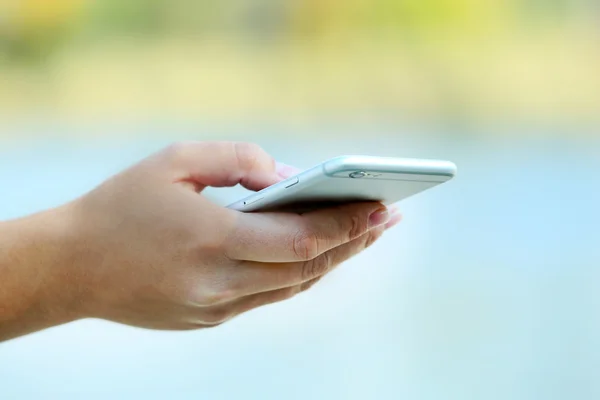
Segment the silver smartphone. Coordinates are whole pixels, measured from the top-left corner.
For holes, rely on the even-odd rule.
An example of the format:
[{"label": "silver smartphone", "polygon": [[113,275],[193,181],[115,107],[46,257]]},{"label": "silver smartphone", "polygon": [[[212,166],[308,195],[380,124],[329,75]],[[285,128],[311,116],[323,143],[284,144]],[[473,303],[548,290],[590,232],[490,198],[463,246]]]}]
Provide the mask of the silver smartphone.
[{"label": "silver smartphone", "polygon": [[275,211],[304,212],[341,203],[361,201],[376,201],[389,205],[448,181],[455,176],[457,168],[454,163],[447,161],[365,156],[341,156],[329,160],[287,179],[248,196],[228,206],[229,208],[244,212],[265,211]]}]

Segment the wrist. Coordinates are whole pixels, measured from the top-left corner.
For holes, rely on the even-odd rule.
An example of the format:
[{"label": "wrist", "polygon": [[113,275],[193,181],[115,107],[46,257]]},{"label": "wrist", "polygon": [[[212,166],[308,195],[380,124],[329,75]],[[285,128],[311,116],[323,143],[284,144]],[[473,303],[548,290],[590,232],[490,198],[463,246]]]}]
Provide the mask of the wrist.
[{"label": "wrist", "polygon": [[0,339],[14,337],[81,318],[76,278],[73,267],[71,253],[76,235],[72,229],[72,214],[68,205],[20,219],[6,222],[0,223],[0,289]]}]

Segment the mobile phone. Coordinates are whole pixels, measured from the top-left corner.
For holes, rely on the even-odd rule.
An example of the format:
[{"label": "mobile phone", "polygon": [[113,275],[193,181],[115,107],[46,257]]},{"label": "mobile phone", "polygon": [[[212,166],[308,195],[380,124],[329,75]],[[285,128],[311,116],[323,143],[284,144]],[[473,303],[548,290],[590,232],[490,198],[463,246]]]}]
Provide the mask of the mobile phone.
[{"label": "mobile phone", "polygon": [[376,201],[388,205],[392,204],[450,180],[455,176],[457,169],[456,165],[450,161],[397,158],[357,155],[350,155],[333,158],[303,172],[248,196],[228,206],[229,208],[244,212],[273,211],[304,212],[336,204],[361,201]]}]

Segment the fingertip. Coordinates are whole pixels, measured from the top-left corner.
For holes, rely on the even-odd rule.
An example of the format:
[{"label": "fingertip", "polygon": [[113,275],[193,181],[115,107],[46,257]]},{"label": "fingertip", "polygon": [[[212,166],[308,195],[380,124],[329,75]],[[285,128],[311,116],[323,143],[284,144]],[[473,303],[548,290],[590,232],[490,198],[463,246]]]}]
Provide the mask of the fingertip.
[{"label": "fingertip", "polygon": [[249,176],[247,180],[242,180],[242,185],[248,189],[255,191],[259,191],[284,180],[290,177],[298,174],[301,170],[295,167],[275,161],[274,163],[275,167],[270,170],[264,170],[260,172],[256,172],[253,176]]},{"label": "fingertip", "polygon": [[394,213],[392,215],[390,219],[385,225],[385,229],[387,230],[397,225],[402,221],[403,217],[403,215],[396,209]]},{"label": "fingertip", "polygon": [[271,172],[259,172],[250,177],[246,179],[241,180],[241,184],[247,189],[254,191],[259,191],[264,189],[272,185],[279,183],[282,179],[280,176]]},{"label": "fingertip", "polygon": [[295,175],[296,175],[302,171],[298,168],[281,162],[276,162],[276,172],[279,177],[283,179],[286,179]]},{"label": "fingertip", "polygon": [[370,214],[369,219],[369,230],[385,224],[389,221],[391,217],[391,213],[389,211],[386,207],[382,206]]}]

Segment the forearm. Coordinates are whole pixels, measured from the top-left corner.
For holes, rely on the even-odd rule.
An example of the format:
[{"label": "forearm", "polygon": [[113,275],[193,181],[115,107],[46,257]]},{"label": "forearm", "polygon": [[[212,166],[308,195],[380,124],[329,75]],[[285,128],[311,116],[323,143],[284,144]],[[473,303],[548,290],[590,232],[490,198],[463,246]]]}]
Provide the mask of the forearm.
[{"label": "forearm", "polygon": [[24,218],[6,222],[0,222],[0,341],[7,340],[76,319],[72,309],[73,300],[72,291],[69,285],[69,274],[65,264],[69,261],[68,219],[64,207]]}]

